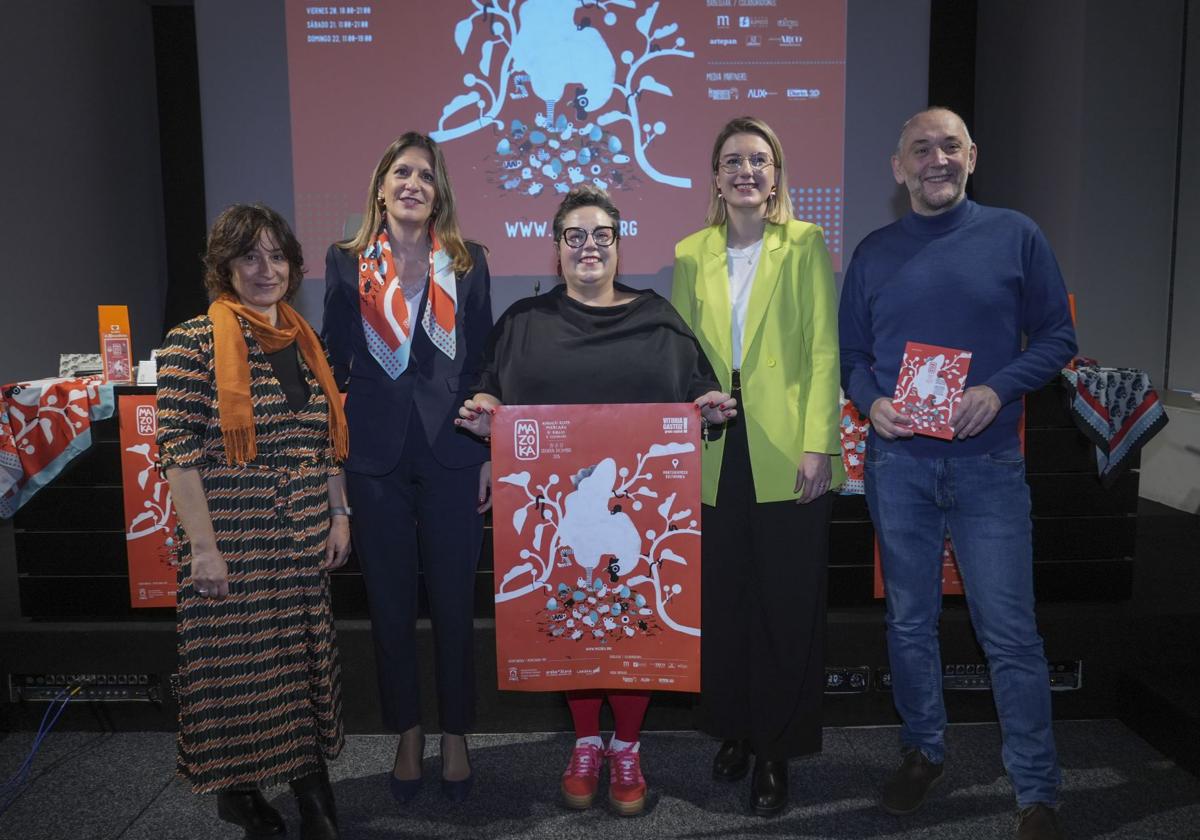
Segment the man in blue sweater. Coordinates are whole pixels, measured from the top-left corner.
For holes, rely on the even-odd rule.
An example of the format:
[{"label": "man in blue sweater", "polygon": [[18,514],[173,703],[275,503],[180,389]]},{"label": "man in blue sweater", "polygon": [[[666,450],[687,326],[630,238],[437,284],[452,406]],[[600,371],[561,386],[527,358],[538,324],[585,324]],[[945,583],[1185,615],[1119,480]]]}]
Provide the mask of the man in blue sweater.
[{"label": "man in blue sweater", "polygon": [[[972,623],[988,662],[1003,738],[1003,759],[1020,808],[1017,836],[1023,840],[1060,837],[1056,813],[1060,777],[1053,735],[1047,666],[1034,615],[1030,502],[1018,432],[1023,396],[1047,383],[1074,356],[1076,345],[1063,278],[1045,237],[1031,219],[1012,211],[980,206],[965,197],[966,180],[976,165],[977,149],[960,117],[944,108],[918,112],[904,125],[892,163],[894,178],[910,192],[912,213],[870,235],[858,246],[846,273],[840,307],[842,385],[847,395],[872,422],[865,472],[867,500],[879,540],[887,603],[886,625],[894,701],[902,720],[902,763],[883,789],[882,806],[893,814],[914,812],[943,774],[945,715],[938,634],[943,537],[950,532],[964,584]],[[910,419],[895,410],[891,402],[907,340],[972,352],[965,393],[952,418],[953,440],[914,435]]]}]

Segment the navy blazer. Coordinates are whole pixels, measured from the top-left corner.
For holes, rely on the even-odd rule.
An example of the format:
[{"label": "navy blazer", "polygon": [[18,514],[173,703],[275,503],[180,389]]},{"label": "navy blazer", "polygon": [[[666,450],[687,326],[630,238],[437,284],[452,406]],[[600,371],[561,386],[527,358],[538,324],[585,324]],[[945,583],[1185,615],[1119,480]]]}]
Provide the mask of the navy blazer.
[{"label": "navy blazer", "polygon": [[490,296],[490,276],[483,248],[474,242],[467,243],[474,267],[466,274],[457,274],[456,353],[453,361],[436,349],[420,324],[426,298],[422,302],[415,326],[409,363],[404,373],[393,381],[368,350],[360,311],[358,287],[358,257],[333,244],[327,252],[322,337],[328,349],[339,386],[347,392],[346,407],[351,450],[343,467],[349,471],[375,476],[388,474],[400,462],[414,404],[429,447],[437,461],[446,468],[458,468],[481,464],[490,457],[486,445],[453,424],[460,404],[471,395],[479,374],[482,352],[493,323]]}]

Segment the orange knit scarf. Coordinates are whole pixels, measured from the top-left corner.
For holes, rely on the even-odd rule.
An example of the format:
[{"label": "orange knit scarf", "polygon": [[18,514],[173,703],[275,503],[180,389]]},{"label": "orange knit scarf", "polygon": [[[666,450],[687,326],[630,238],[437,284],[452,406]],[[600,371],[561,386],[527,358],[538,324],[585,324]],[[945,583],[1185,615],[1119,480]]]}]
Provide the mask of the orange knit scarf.
[{"label": "orange knit scarf", "polygon": [[238,320],[239,316],[249,324],[252,333],[265,353],[277,352],[297,341],[301,355],[327,397],[329,416],[329,432],[335,458],[343,461],[348,454],[348,429],[341,398],[318,338],[310,326],[297,311],[282,301],[277,304],[277,323],[274,327],[265,316],[244,306],[233,295],[224,295],[210,305],[208,315],[213,324],[214,344],[214,362],[219,420],[229,464],[245,463],[253,460],[257,454],[247,345]]}]

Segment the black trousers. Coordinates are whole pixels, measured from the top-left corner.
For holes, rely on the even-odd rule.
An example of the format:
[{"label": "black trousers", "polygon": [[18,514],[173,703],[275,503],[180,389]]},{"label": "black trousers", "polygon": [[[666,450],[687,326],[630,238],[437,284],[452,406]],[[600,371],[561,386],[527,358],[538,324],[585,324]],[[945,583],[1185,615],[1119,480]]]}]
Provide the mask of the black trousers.
[{"label": "black trousers", "polygon": [[778,760],[820,751],[824,663],[828,538],[833,496],[828,494],[804,506],[791,501],[757,503],[742,413],[727,428],[716,507],[703,506],[702,569],[702,621],[700,729],[723,739],[748,739],[759,758]]},{"label": "black trousers", "polygon": [[348,498],[354,510],[353,531],[354,549],[365,580],[372,630],[383,721],[390,730],[402,732],[421,722],[416,639],[419,568],[422,573],[430,604],[434,634],[439,723],[444,732],[464,735],[475,723],[475,679],[473,657],[473,616],[474,584],[482,540],[482,517],[477,511],[479,466],[448,470],[430,452],[415,409],[408,426],[402,459],[391,473],[379,477],[347,472]]}]

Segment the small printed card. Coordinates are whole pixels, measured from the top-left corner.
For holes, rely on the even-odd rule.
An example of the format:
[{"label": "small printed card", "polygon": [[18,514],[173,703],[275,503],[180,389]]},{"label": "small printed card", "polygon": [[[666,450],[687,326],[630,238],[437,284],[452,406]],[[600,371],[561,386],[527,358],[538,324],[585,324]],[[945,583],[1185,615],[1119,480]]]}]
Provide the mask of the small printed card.
[{"label": "small printed card", "polygon": [[100,305],[98,311],[101,358],[106,382],[118,384],[132,384],[134,380],[134,372],[128,311],[125,305]]},{"label": "small printed card", "polygon": [[892,404],[897,411],[913,420],[913,431],[918,434],[949,440],[953,439],[952,422],[954,412],[962,398],[972,352],[909,341],[906,344]]}]

